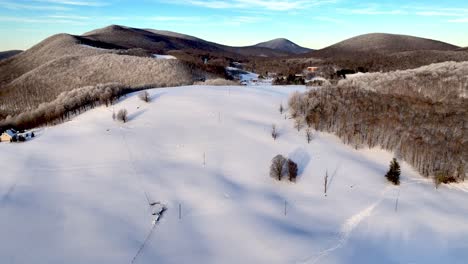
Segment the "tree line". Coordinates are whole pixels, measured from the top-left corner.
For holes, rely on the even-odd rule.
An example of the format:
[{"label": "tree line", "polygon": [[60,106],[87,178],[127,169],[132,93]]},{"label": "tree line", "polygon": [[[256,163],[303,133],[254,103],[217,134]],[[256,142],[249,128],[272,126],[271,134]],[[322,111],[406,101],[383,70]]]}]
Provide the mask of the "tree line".
[{"label": "tree line", "polygon": [[9,117],[0,121],[0,132],[8,128],[27,129],[37,127],[43,125],[49,125],[56,124],[68,119],[72,116],[77,115],[87,110],[103,104],[109,106],[121,96],[127,93],[135,90],[127,86],[116,83],[110,83],[106,84],[101,84],[94,86],[88,86],[61,93],[56,99],[50,102],[41,104],[34,110],[30,110],[13,117]]},{"label": "tree line", "polygon": [[397,156],[412,165],[424,176],[449,175],[461,180],[465,178],[467,168],[468,146],[468,99],[460,98],[449,103],[435,102],[426,98],[414,97],[397,94],[380,93],[353,86],[345,87],[330,86],[321,89],[311,90],[303,94],[295,93],[290,98],[289,103],[291,115],[297,119],[303,120],[308,126],[320,131],[324,131],[334,133],[342,139],[344,143],[352,145],[356,148],[367,147],[378,147],[395,152]]}]

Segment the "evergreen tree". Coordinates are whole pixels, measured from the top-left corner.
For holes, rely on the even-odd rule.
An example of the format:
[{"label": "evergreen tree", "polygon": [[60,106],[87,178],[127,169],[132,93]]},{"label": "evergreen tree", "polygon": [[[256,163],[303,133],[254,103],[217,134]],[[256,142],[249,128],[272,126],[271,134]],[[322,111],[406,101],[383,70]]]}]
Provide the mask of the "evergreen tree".
[{"label": "evergreen tree", "polygon": [[395,158],[394,157],[392,161],[391,161],[389,170],[385,176],[387,179],[389,181],[396,185],[399,185],[400,183],[400,175],[401,173],[399,164]]}]

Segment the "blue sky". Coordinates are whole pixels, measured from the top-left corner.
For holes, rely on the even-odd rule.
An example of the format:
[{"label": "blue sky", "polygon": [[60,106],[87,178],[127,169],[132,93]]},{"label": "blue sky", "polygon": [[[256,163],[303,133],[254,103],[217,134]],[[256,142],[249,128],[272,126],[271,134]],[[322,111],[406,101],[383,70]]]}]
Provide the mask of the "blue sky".
[{"label": "blue sky", "polygon": [[282,0],[278,1],[262,0],[146,0],[139,1],[122,0],[0,0],[0,33],[2,37],[0,44],[0,50],[19,49],[26,49],[51,35],[58,33],[81,34],[85,32],[112,24],[118,24],[134,27],[170,30],[196,36],[207,40],[230,45],[248,45],[280,37],[285,37],[301,45],[312,48],[321,48],[356,35],[375,32],[406,34],[441,40],[460,46],[468,46],[468,1],[453,0],[443,1],[408,1],[398,0],[388,1],[344,0]]}]

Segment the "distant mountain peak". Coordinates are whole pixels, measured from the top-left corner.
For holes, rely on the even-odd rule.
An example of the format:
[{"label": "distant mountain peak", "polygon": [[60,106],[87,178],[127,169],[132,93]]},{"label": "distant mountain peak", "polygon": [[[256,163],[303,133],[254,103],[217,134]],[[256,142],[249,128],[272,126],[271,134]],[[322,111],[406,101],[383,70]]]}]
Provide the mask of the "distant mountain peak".
[{"label": "distant mountain peak", "polygon": [[277,38],[272,40],[256,44],[254,47],[260,47],[273,49],[275,50],[284,51],[289,53],[300,54],[308,52],[312,50],[307,48],[302,47],[291,41],[285,38]]},{"label": "distant mountain peak", "polygon": [[355,52],[357,51],[362,52],[368,51],[373,52],[402,52],[407,51],[430,50],[454,50],[458,48],[457,46],[447,43],[435,40],[424,38],[406,35],[383,33],[370,33],[353,37],[340,42],[326,48],[324,49],[334,49],[345,50]]}]

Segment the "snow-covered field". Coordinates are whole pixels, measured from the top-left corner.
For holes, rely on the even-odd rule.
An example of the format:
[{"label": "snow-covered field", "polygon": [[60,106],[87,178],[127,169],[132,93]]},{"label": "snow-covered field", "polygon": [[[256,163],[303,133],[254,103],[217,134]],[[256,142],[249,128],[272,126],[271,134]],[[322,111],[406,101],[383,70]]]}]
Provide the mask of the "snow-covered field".
[{"label": "snow-covered field", "polygon": [[157,54],[153,54],[153,57],[157,59],[167,60],[176,59],[177,59],[177,58],[171,55],[165,55]]},{"label": "snow-covered field", "polygon": [[[313,141],[307,145],[304,133],[294,129],[292,120],[286,120],[278,111],[280,103],[287,104],[288,94],[303,87],[278,87],[274,86],[224,87],[185,87],[150,90],[152,101],[148,104],[131,95],[112,107],[91,110],[61,125],[40,130],[34,140],[21,144],[0,143],[0,263],[302,263],[465,263],[468,259],[468,185],[435,189],[433,185],[402,162],[402,182],[400,187],[390,186],[383,177],[393,154],[375,149],[358,151],[342,144],[333,135],[316,133]],[[283,154],[299,163],[300,178],[297,183],[278,182],[269,177],[270,160],[277,154]],[[112,109],[128,109],[130,121],[124,125],[112,120]],[[270,135],[272,122],[279,128],[279,138],[274,142]],[[325,172],[329,175],[328,196],[322,192]],[[168,209],[161,215],[151,215],[160,212],[163,204]],[[162,205],[148,206],[158,201]]]}]

